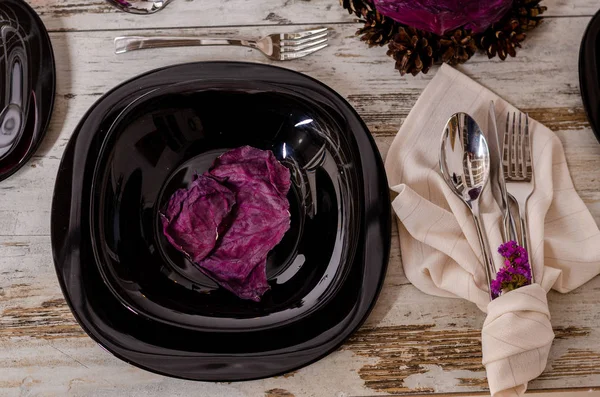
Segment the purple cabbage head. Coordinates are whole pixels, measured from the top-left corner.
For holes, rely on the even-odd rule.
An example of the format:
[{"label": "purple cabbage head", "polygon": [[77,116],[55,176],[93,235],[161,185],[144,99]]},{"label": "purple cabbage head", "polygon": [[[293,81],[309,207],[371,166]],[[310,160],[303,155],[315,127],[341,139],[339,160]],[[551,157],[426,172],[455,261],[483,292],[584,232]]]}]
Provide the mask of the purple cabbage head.
[{"label": "purple cabbage head", "polygon": [[279,243],[290,226],[289,202],[286,198],[291,185],[290,171],[277,160],[271,151],[265,151],[248,146],[244,146],[225,153],[216,159],[209,173],[213,177],[223,181],[224,185],[236,193],[236,205],[231,215],[229,227],[220,239],[213,253],[198,263],[200,267],[211,274],[224,287],[243,299],[258,301],[269,288],[266,276],[266,259],[269,252]]},{"label": "purple cabbage head", "polygon": [[377,10],[382,14],[408,26],[442,35],[448,31],[461,27],[471,30],[475,33],[480,32],[499,20],[506,14],[512,5],[513,0],[374,0]]},{"label": "purple cabbage head", "polygon": [[287,197],[291,183],[289,170],[277,161],[272,152],[245,146],[225,153],[216,159],[211,169],[203,175],[197,177],[187,189],[180,189],[173,194],[163,214],[163,233],[172,245],[192,259],[201,270],[210,276],[221,286],[243,299],[258,301],[269,288],[266,273],[266,262],[268,254],[281,240],[290,226],[289,204]]}]

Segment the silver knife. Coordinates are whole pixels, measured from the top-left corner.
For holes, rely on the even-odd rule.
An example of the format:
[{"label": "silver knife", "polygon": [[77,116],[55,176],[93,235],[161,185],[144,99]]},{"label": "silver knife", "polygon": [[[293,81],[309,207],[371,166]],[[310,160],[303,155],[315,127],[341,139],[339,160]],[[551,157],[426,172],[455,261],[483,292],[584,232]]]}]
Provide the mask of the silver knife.
[{"label": "silver knife", "polygon": [[490,151],[491,165],[491,186],[492,192],[496,201],[500,207],[503,213],[502,233],[504,242],[516,239],[516,227],[510,211],[510,204],[506,188],[502,164],[502,146],[500,142],[496,120],[494,101],[490,101],[490,105],[488,119],[488,143]]}]

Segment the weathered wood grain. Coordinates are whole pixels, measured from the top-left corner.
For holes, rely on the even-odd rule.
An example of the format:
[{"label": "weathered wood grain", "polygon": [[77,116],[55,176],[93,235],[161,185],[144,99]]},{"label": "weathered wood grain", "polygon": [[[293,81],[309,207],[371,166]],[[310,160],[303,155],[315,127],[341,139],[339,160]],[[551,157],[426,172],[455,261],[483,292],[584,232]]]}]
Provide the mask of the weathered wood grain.
[{"label": "weathered wood grain", "polygon": [[[313,24],[324,23],[348,23],[356,19],[339,6],[339,0],[246,0],[224,1],[188,0],[177,0],[160,13],[150,16],[127,15],[118,11],[102,0],[29,0],[30,4],[37,10],[50,30],[94,30],[143,28],[147,29],[160,28],[205,27],[249,25]],[[592,16],[598,9],[598,3],[594,0],[545,0],[544,4],[549,8],[547,16]]]},{"label": "weathered wood grain", "polygon": [[[441,379],[449,377],[450,372],[457,382],[458,386],[468,388],[487,388],[487,381],[481,361],[481,330],[456,328],[440,329],[434,324],[364,328],[355,334],[342,349],[349,349],[362,356],[379,358],[376,364],[363,366],[358,373],[369,388],[393,394],[410,393],[436,392],[435,383],[439,384]],[[543,379],[555,379],[585,375],[597,375],[600,371],[596,365],[600,357],[597,351],[585,349],[569,349],[568,353],[558,358],[544,374]],[[566,339],[589,336],[590,328],[568,327],[555,327],[554,331],[557,339]]]},{"label": "weathered wood grain", "polygon": [[[484,317],[478,309],[465,301],[435,298],[419,292],[405,279],[395,229],[392,238],[393,245],[388,274],[379,302],[363,328],[337,352],[312,365],[287,376],[252,382],[221,384],[189,382],[158,376],[127,365],[96,346],[77,325],[62,297],[53,268],[49,234],[52,189],[62,152],[73,130],[89,106],[114,85],[145,71],[175,63],[206,60],[241,60],[267,62],[260,54],[241,48],[193,48],[134,53],[121,56],[112,54],[112,37],[126,33],[155,34],[260,35],[272,31],[277,19],[261,21],[272,12],[292,23],[348,22],[345,14],[337,12],[337,0],[264,0],[257,6],[255,1],[176,1],[169,10],[150,19],[114,13],[101,1],[31,0],[50,27],[57,60],[58,96],[51,129],[38,153],[26,167],[0,185],[0,396],[24,395],[47,396],[181,395],[222,396],[362,396],[395,393],[421,393],[484,392],[486,378],[480,364],[479,333]],[[575,186],[600,225],[600,149],[587,124],[579,95],[577,71],[578,44],[589,17],[598,7],[596,0],[546,0],[555,15],[582,15],[578,17],[550,18],[526,41],[518,57],[505,62],[489,61],[483,55],[474,58],[460,69],[553,129],[563,141]],[[329,24],[336,30],[329,48],[308,58],[279,65],[303,72],[326,83],[346,97],[366,121],[384,157],[394,135],[435,71],[426,76],[400,78],[383,48],[365,48],[353,36],[355,28],[352,24]],[[546,372],[530,385],[533,390],[600,386],[599,278],[567,295],[549,293],[553,325],[557,334]],[[180,27],[246,24],[257,26],[184,29]],[[167,30],[104,30],[135,27],[171,27]],[[298,27],[280,26],[282,30],[291,31]]]}]

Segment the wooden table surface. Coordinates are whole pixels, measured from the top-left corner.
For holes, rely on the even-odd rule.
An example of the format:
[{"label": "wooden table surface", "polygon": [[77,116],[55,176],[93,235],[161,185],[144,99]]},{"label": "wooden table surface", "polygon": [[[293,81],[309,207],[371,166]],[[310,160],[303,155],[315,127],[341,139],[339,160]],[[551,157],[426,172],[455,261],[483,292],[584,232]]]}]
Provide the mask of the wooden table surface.
[{"label": "wooden table surface", "polygon": [[[367,123],[383,156],[402,122],[435,71],[416,77],[400,77],[382,48],[368,48],[353,37],[357,26],[336,0],[177,0],[161,13],[146,17],[121,14],[101,0],[29,0],[49,29],[56,57],[58,80],[55,111],[49,133],[34,158],[14,176],[0,183],[0,396],[270,396],[366,396],[401,393],[485,393],[486,375],[481,364],[480,331],[485,316],[473,305],[463,301],[427,296],[412,286],[403,274],[395,229],[389,271],[379,302],[364,327],[336,352],[310,366],[285,376],[243,383],[198,383],[159,376],[125,364],[95,344],[78,326],[65,303],[55,275],[50,246],[50,214],[53,185],[63,150],[80,117],[102,94],[124,80],[151,69],[182,62],[210,60],[240,60],[269,63],[260,53],[242,48],[184,48],[113,55],[112,38],[125,34],[156,34],[259,35],[325,25],[335,30],[330,47],[309,57],[278,65],[308,74],[326,83],[350,101]],[[595,139],[584,114],[578,84],[578,49],[585,27],[599,6],[598,0],[544,0],[549,9],[545,23],[530,34],[516,58],[500,62],[479,54],[459,69],[553,129],[562,140],[575,186],[599,224],[600,220],[600,145]],[[529,385],[531,390],[587,389],[600,387],[600,277],[569,294],[549,293],[550,309],[556,336],[546,371]]]}]

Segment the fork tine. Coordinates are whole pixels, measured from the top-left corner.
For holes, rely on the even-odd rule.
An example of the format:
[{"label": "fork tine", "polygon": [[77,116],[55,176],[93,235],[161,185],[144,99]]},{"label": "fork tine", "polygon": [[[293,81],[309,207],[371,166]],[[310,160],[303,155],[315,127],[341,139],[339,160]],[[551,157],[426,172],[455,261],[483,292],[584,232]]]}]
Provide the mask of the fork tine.
[{"label": "fork tine", "polygon": [[531,180],[533,176],[533,171],[531,145],[531,137],[529,129],[529,116],[525,113],[518,112],[518,122],[517,119],[517,112],[512,112],[512,122],[511,115],[507,113],[506,126],[504,136],[503,158],[502,162],[505,179],[509,180],[526,182]]},{"label": "fork tine", "polygon": [[524,137],[522,125],[522,113],[519,112],[518,127],[518,139],[517,143],[518,157],[518,163],[517,176],[521,178],[525,178],[525,171],[524,148]]},{"label": "fork tine", "polygon": [[510,174],[510,142],[509,131],[510,117],[510,113],[507,113],[504,136],[503,138],[502,155],[502,162],[503,168],[504,178],[508,178]]},{"label": "fork tine", "polygon": [[290,60],[304,57],[320,50],[327,47],[328,45],[326,42],[325,44],[321,44],[316,46],[314,46],[301,50],[302,51],[285,52],[281,54],[281,60]]},{"label": "fork tine", "polygon": [[511,167],[510,176],[513,178],[518,177],[518,170],[517,147],[517,141],[518,137],[516,131],[516,113],[513,112],[512,116],[512,127],[510,139],[511,149],[510,148],[511,160]]},{"label": "fork tine", "polygon": [[525,157],[525,134],[523,128],[523,113],[519,112],[519,147],[518,145],[519,151],[519,177],[524,179],[527,175],[527,169]]},{"label": "fork tine", "polygon": [[300,39],[284,39],[280,41],[281,46],[282,45],[299,45],[315,40],[323,38],[326,38],[328,35],[328,31],[323,33],[310,35]]},{"label": "fork tine", "polygon": [[525,115],[525,132],[524,130],[525,138],[525,153],[526,159],[525,157],[526,175],[527,179],[532,177],[533,169],[532,156],[531,137],[529,127],[529,117],[527,113]]},{"label": "fork tine", "polygon": [[514,118],[514,123],[515,127],[514,132],[515,155],[514,153],[515,159],[515,168],[514,172],[517,179],[521,178],[521,171],[522,155],[521,146],[520,123],[520,119],[517,120],[517,112],[514,112],[513,116]]},{"label": "fork tine", "polygon": [[298,45],[281,45],[280,48],[282,52],[295,52],[307,49],[311,47],[316,46],[320,44],[326,43],[328,40],[327,38],[324,38],[320,40],[315,40]]},{"label": "fork tine", "polygon": [[290,40],[301,39],[310,36],[325,32],[329,29],[325,27],[321,28],[303,31],[292,33],[285,33],[282,35],[282,39],[285,40]]}]

